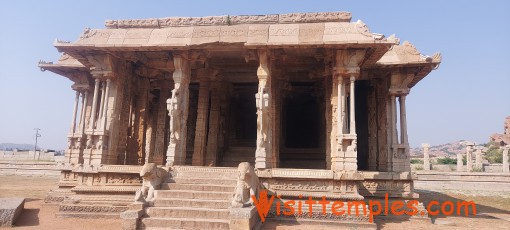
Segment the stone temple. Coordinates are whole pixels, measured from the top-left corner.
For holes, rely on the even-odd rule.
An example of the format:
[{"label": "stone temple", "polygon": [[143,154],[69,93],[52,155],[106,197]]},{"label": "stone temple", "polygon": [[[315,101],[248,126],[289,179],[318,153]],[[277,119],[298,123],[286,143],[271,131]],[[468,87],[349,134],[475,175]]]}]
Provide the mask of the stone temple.
[{"label": "stone temple", "polygon": [[[401,42],[395,37],[371,32],[362,21],[351,22],[351,12],[326,12],[239,16],[175,17],[152,19],[107,20],[104,29],[86,29],[75,42],[55,40],[54,46],[63,54],[56,63],[40,61],[39,67],[66,77],[73,82],[72,88],[76,93],[67,141],[66,159],[57,188],[49,192],[46,202],[59,203],[59,217],[123,217],[125,229],[158,227],[232,229],[250,229],[261,225],[255,207],[235,207],[233,200],[240,182],[238,168],[241,162],[248,162],[254,169],[246,171],[257,185],[285,199],[308,197],[346,200],[383,199],[386,193],[392,199],[410,200],[419,196],[413,190],[413,176],[410,171],[409,143],[407,134],[406,97],[412,88],[440,64],[441,54],[423,55],[409,42]],[[304,214],[291,217],[298,221],[309,219],[343,223],[366,222],[346,216],[317,215],[310,216]],[[134,194],[147,183],[154,182],[147,196]],[[158,168],[141,170],[145,163],[154,163]]]}]

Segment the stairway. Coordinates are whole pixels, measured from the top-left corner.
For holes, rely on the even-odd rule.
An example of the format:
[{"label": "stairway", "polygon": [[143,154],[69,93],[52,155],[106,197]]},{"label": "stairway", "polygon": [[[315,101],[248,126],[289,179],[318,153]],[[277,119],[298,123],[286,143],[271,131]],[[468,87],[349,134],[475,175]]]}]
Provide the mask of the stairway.
[{"label": "stairway", "polygon": [[152,205],[146,209],[147,215],[142,221],[142,229],[229,229],[229,206],[230,206],[236,184],[237,172],[237,168],[207,167],[192,167],[182,166],[175,168],[170,179],[161,185],[161,189],[155,191],[155,199]]},{"label": "stairway", "polygon": [[227,167],[236,167],[242,162],[249,162],[253,165],[255,161],[255,153],[256,147],[230,147],[225,153],[222,158],[223,159],[219,162],[220,166]]}]

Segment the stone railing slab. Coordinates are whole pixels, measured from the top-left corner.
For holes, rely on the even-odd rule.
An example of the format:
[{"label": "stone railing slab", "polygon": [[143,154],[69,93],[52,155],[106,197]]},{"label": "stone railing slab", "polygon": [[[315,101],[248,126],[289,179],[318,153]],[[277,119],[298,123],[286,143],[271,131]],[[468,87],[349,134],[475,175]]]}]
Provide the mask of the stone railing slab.
[{"label": "stone railing slab", "polygon": [[0,226],[3,227],[8,227],[13,226],[17,218],[21,213],[24,208],[24,198],[0,198]]}]

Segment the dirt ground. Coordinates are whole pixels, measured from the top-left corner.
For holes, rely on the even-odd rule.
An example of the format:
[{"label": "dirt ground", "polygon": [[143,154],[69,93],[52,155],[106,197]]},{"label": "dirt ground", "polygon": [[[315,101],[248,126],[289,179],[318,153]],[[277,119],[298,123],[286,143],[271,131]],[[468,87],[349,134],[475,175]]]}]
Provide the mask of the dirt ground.
[{"label": "dirt ground", "polygon": [[[436,200],[440,202],[449,200],[455,203],[462,200],[473,201],[477,204],[477,215],[468,217],[450,216],[441,216],[425,219],[399,220],[378,218],[376,222],[378,229],[510,229],[510,193],[494,192],[450,191],[437,191],[419,190],[420,194],[420,201],[427,205],[430,200]],[[56,218],[54,214],[58,211],[58,207],[44,204],[43,200],[47,192],[54,187],[59,178],[52,177],[48,178],[40,177],[14,176],[0,176],[0,197],[22,197],[26,198],[25,209],[16,223],[13,229],[103,229],[107,230],[112,229],[120,229],[121,223],[120,219],[88,219],[66,218]],[[289,230],[304,229],[302,230],[319,229],[339,229],[338,227],[332,226],[312,226],[276,223],[266,223],[263,229]]]}]

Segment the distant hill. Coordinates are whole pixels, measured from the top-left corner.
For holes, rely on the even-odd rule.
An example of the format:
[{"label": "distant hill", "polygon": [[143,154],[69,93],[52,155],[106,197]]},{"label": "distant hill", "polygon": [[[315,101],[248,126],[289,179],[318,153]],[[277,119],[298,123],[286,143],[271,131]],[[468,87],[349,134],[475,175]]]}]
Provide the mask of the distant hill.
[{"label": "distant hill", "polygon": [[[467,141],[461,140],[460,141],[452,142],[444,144],[434,146],[430,146],[429,150],[429,154],[432,156],[439,156],[444,157],[446,156],[455,157],[457,153],[465,153],[466,151],[466,147],[465,142]],[[417,148],[411,148],[410,151],[410,155],[413,156],[423,156],[423,150],[422,146]]]},{"label": "distant hill", "polygon": [[[0,143],[0,150],[10,150],[18,148],[16,149],[20,150],[33,150],[34,146],[33,144],[24,144],[6,143]],[[38,146],[38,149],[40,149],[40,146]]]}]

